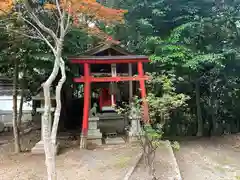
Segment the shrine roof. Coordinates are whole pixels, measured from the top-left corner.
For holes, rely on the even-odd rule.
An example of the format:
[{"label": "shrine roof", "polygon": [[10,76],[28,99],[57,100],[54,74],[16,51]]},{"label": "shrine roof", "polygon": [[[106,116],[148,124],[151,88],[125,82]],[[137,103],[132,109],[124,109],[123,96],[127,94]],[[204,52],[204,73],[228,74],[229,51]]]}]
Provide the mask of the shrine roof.
[{"label": "shrine roof", "polygon": [[73,63],[81,63],[85,62],[94,63],[110,63],[117,62],[121,63],[136,62],[140,61],[144,62],[148,62],[149,60],[147,56],[141,55],[135,55],[125,50],[125,49],[118,45],[114,44],[100,44],[100,45],[94,48],[87,51],[81,55],[76,57],[69,57],[69,58],[72,62]]},{"label": "shrine roof", "polygon": [[75,57],[69,58],[71,62],[71,63],[76,64],[81,64],[85,63],[94,64],[103,64],[126,63],[130,63],[145,62],[149,62],[149,60],[147,56],[135,55],[129,55],[125,56],[87,56]]},{"label": "shrine roof", "polygon": [[88,56],[92,56],[104,51],[111,49],[117,52],[119,53],[117,54],[126,55],[132,55],[132,53],[128,51],[119,45],[110,43],[102,43],[97,46],[89,50],[85,51],[82,55]]},{"label": "shrine roof", "polygon": [[147,60],[148,58],[147,56],[141,55],[127,55],[125,56],[85,56],[73,57],[69,57],[69,59],[72,59],[85,60],[89,59],[87,60],[127,60],[132,59]]}]

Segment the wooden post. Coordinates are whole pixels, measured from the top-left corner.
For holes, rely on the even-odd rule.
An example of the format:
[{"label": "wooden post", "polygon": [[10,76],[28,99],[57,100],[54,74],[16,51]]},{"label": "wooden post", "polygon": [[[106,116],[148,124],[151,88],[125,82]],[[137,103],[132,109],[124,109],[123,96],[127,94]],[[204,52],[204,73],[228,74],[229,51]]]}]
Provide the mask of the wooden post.
[{"label": "wooden post", "polygon": [[82,132],[81,140],[80,144],[80,148],[86,148],[87,143],[88,127],[89,110],[90,102],[90,70],[89,65],[88,63],[84,63],[84,77],[85,81],[84,86],[84,104],[83,115]]},{"label": "wooden post", "polygon": [[[116,77],[117,75],[116,64],[111,64],[111,71],[112,77]],[[116,102],[115,99],[115,94],[111,94],[111,105],[114,106]]]},{"label": "wooden post", "polygon": [[[129,103],[133,102],[132,101],[133,95],[133,81],[129,81]],[[128,65],[129,75],[131,78],[133,74],[132,73],[132,64],[130,62]]]},{"label": "wooden post", "polygon": [[[143,102],[143,113],[144,121],[148,123],[149,121],[148,106],[146,99],[146,95],[145,82],[142,78],[140,81],[139,79],[141,93],[141,97]],[[140,77],[143,77],[144,75],[143,65],[142,62],[138,62],[138,72]]]}]

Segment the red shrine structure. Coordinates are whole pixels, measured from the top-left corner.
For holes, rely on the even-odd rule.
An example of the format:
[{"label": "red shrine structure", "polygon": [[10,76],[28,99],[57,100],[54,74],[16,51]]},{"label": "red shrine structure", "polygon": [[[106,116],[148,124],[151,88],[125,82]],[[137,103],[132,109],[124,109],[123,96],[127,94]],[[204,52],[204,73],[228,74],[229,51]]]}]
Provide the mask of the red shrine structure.
[{"label": "red shrine structure", "polygon": [[[130,103],[134,93],[139,95],[144,100],[146,96],[145,81],[148,80],[148,76],[145,75],[144,70],[144,63],[148,63],[149,61],[148,57],[140,55],[134,55],[126,51],[118,45],[110,44],[102,44],[97,47],[89,51],[85,52],[85,56],[73,57],[69,57],[70,62],[74,67],[78,67],[78,75],[73,80],[75,84],[84,84],[84,106],[83,110],[82,131],[82,136],[87,137],[88,133],[88,128],[89,112],[91,105],[91,92],[94,87],[98,87],[98,97],[96,102],[99,108],[98,109],[99,113],[108,112],[113,112],[114,110],[113,106],[119,102],[123,101],[122,97],[129,98],[128,100]],[[143,105],[145,120],[148,120],[148,109],[146,101],[144,101]],[[121,82],[125,82],[126,83],[123,89],[114,86]],[[124,88],[126,92],[123,96],[121,93],[125,93]],[[95,84],[103,84],[97,86]],[[136,89],[140,89],[139,93]]]}]

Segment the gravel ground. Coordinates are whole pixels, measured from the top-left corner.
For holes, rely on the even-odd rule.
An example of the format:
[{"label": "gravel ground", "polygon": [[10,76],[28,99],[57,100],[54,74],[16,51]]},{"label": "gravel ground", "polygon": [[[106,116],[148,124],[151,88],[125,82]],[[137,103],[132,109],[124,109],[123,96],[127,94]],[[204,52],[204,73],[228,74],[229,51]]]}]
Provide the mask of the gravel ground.
[{"label": "gravel ground", "polygon": [[240,179],[240,163],[239,149],[235,147],[238,141],[239,143],[239,136],[229,135],[227,136],[208,139],[203,139],[192,141],[184,142],[180,143],[181,146],[179,151],[175,153],[183,179],[184,180],[236,180]]},{"label": "gravel ground", "polygon": [[[64,150],[57,158],[57,166],[58,180],[122,180],[122,179],[132,165],[137,155],[139,154],[140,150],[138,146],[122,145],[118,145],[114,146],[104,146],[100,148],[93,150],[79,150],[79,148],[70,147],[70,148]],[[46,180],[46,172],[44,162],[44,157],[40,155],[37,156],[30,153],[22,153],[18,155],[14,155],[12,152],[13,148],[12,144],[0,146],[0,180]],[[31,148],[39,139],[40,132],[31,133],[24,138],[24,143],[25,143],[23,148],[27,150]],[[60,142],[60,144],[64,142]]]}]

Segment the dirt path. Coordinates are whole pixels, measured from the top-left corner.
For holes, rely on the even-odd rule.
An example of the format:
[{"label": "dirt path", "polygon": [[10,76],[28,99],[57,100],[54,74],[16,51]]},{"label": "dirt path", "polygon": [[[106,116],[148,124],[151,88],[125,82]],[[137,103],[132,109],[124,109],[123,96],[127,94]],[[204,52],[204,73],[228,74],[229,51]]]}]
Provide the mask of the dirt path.
[{"label": "dirt path", "polygon": [[[138,151],[136,148],[131,148],[124,146],[113,146],[115,147],[97,149],[96,151],[83,150],[75,149],[69,151],[57,157],[57,162],[58,180],[94,180],[96,179],[101,180],[105,180],[110,178],[112,180],[121,180],[124,176],[131,165],[134,158]],[[12,156],[0,164],[0,179],[9,180],[46,180],[46,173],[43,156],[33,156],[29,153],[16,156]]]},{"label": "dirt path", "polygon": [[183,179],[184,180],[236,180],[240,179],[240,155],[239,157],[240,152],[232,146],[235,144],[235,139],[230,136],[227,137],[222,137],[207,139],[198,140],[194,141],[180,143],[181,146],[179,151],[175,153]]},{"label": "dirt path", "polygon": [[[177,179],[178,175],[178,172],[174,163],[173,154],[171,150],[170,144],[169,144],[166,142],[165,142],[157,149],[156,153],[155,164],[156,172],[156,176],[158,179],[159,180],[170,180]],[[140,162],[137,166],[130,179],[131,180],[148,180],[150,179],[144,164],[144,162],[142,158]]]},{"label": "dirt path", "polygon": [[[140,148],[137,146],[132,146],[125,144],[121,145],[109,146],[104,146],[100,148],[93,150],[80,150],[79,146],[65,149],[57,158],[57,168],[58,180],[96,180],[94,179],[103,180],[122,180],[125,175],[130,167],[135,163],[135,159],[140,152]],[[0,146],[0,180],[46,180],[46,170],[44,162],[44,155],[33,155],[30,153],[21,153],[20,155],[16,155],[12,154],[13,148],[12,144]],[[28,137],[24,138],[24,148],[30,149],[39,138],[36,133],[32,133]],[[31,140],[30,142],[29,137]]]}]

